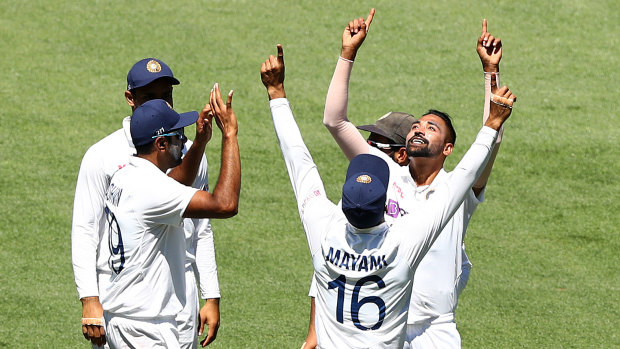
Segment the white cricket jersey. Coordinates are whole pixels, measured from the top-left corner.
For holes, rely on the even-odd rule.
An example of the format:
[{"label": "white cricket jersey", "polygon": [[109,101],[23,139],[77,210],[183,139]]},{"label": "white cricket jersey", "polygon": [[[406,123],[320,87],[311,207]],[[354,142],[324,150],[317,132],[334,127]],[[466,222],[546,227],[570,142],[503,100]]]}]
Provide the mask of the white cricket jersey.
[{"label": "white cricket jersey", "polygon": [[[101,296],[111,272],[108,265],[110,255],[104,210],[104,196],[114,173],[128,164],[129,158],[136,152],[131,139],[129,123],[130,118],[126,117],[122,122],[123,128],[118,130],[104,138],[89,148],[82,160],[76,186],[73,211],[72,236],[72,258],[75,281],[79,297]],[[213,235],[208,219],[186,219],[185,223],[186,245],[187,243],[186,265],[188,273],[193,272],[191,264],[196,264],[200,273],[200,287],[203,298],[216,298],[220,296],[213,244]],[[206,158],[204,154],[193,187],[208,190],[208,175]],[[190,140],[185,145],[183,153],[192,145]],[[197,248],[202,252],[196,255]]]},{"label": "white cricket jersey", "polygon": [[[450,322],[454,321],[454,313],[456,309],[460,291],[459,284],[463,265],[470,264],[464,250],[463,241],[468,224],[478,204],[483,200],[483,191],[477,199],[471,189],[466,192],[464,200],[426,255],[419,264],[413,284],[413,290],[407,323],[419,325],[424,324]],[[386,221],[391,222],[415,213],[423,208],[438,188],[450,180],[454,173],[441,170],[430,185],[418,187],[410,174],[408,166],[400,166],[381,151],[373,147],[369,147],[369,153],[382,157],[388,164],[391,174],[387,197],[387,204]]]},{"label": "white cricket jersey", "polygon": [[[360,230],[349,225],[340,207],[328,200],[318,171],[302,139],[286,99],[274,99],[270,103],[274,125],[297,200],[299,213],[307,238],[314,265],[317,292],[315,322],[318,344],[320,348],[402,348],[405,337],[405,327],[415,269],[443,227],[458,208],[488,159],[497,134],[494,130],[487,128],[481,130],[476,142],[463,158],[449,179],[434,189],[432,195],[425,195],[424,204],[417,207],[415,213],[405,215],[391,224],[385,223],[373,228]],[[397,168],[390,176],[390,184],[395,183],[401,188],[406,188],[399,181],[398,177],[410,177]],[[395,186],[390,191],[398,191]]]},{"label": "white cricket jersey", "polygon": [[183,220],[182,215],[197,189],[185,186],[170,178],[150,161],[137,157],[131,157],[127,166],[116,172],[112,179],[105,198],[105,209],[110,251],[109,267],[112,271],[108,286],[102,298],[102,304],[108,313],[132,318],[145,319],[161,317],[175,317],[182,309],[185,303],[185,235],[181,225]]}]

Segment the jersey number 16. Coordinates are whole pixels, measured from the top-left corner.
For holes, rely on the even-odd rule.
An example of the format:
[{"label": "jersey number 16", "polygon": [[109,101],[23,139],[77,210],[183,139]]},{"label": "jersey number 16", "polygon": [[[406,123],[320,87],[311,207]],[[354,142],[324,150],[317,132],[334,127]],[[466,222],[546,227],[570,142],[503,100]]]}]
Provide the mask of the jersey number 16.
[{"label": "jersey number 16", "polygon": [[[351,297],[351,319],[356,327],[362,330],[376,330],[380,328],[385,317],[386,306],[384,301],[380,298],[376,296],[370,296],[359,300],[359,294],[362,286],[369,282],[375,282],[380,289],[386,286],[380,276],[372,275],[360,279],[355,285]],[[336,312],[337,322],[344,323],[344,303],[346,284],[346,276],[341,274],[338,278],[328,283],[328,289],[336,288],[338,292],[337,308]],[[378,321],[372,327],[367,327],[361,324],[359,317],[360,308],[367,303],[373,303],[377,306],[379,313]]]}]

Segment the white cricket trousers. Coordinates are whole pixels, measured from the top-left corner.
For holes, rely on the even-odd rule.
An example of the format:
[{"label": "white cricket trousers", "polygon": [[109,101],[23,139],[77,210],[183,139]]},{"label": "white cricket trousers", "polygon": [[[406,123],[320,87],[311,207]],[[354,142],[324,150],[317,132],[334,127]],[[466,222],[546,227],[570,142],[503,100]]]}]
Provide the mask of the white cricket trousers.
[{"label": "white cricket trousers", "polygon": [[199,326],[199,310],[200,305],[199,300],[195,275],[192,268],[187,268],[185,273],[186,277],[186,303],[182,311],[177,315],[176,319],[179,336],[179,340],[181,349],[197,349],[199,340],[198,334]]},{"label": "white cricket trousers", "polygon": [[159,348],[180,349],[176,320],[172,318],[165,319],[137,320],[114,316],[106,317],[106,336],[108,344],[111,349],[118,349],[133,348],[142,349]]},{"label": "white cricket trousers", "polygon": [[430,349],[434,348],[449,349],[461,349],[461,339],[455,322],[448,322],[446,323],[440,323],[436,324],[419,326],[420,325],[407,325],[405,345],[404,344],[404,349]]}]

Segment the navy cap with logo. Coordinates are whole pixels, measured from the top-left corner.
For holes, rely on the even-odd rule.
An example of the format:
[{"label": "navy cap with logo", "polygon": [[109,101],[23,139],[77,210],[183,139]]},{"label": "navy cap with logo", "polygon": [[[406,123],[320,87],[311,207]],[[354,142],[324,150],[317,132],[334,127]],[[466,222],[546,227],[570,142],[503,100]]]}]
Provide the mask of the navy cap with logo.
[{"label": "navy cap with logo", "polygon": [[389,112],[377,120],[374,124],[359,126],[356,128],[381,135],[404,147],[406,143],[406,138],[411,129],[412,124],[415,120],[414,116],[410,114],[402,112]]},{"label": "navy cap with logo", "polygon": [[389,170],[388,166],[384,160],[376,156],[369,154],[360,154],[352,159],[347,170],[346,180],[342,190],[342,210],[350,224],[359,229],[369,228],[378,225],[383,219],[385,211],[386,192],[389,180]]},{"label": "navy cap with logo", "polygon": [[194,111],[178,114],[166,101],[159,99],[155,99],[146,102],[136,109],[133,113],[130,120],[130,132],[134,146],[139,146],[147,144],[154,141],[154,137],[168,133],[170,131],[185,127],[195,123],[198,118],[198,112]]},{"label": "navy cap with logo", "polygon": [[142,87],[160,78],[167,78],[173,86],[181,83],[174,77],[171,69],[163,61],[153,58],[145,58],[134,64],[128,73],[127,78],[127,90],[132,90],[136,88]]}]

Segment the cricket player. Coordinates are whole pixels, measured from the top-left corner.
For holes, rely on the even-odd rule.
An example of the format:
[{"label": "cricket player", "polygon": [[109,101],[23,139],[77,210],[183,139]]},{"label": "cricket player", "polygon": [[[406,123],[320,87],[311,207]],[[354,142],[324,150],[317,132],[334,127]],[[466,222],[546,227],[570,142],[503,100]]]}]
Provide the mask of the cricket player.
[{"label": "cricket player", "polygon": [[[110,256],[104,209],[104,196],[113,174],[121,168],[125,167],[135,150],[130,133],[130,116],[123,120],[121,128],[90,147],[83,158],[78,177],[74,202],[72,232],[72,258],[75,281],[82,304],[82,330],[85,338],[93,343],[93,347],[104,346],[106,341],[102,318],[103,312],[100,299],[112,272],[108,264]],[[186,235],[187,255],[186,266],[187,300],[186,307],[178,314],[179,334],[184,348],[197,348],[197,331],[201,336],[204,324],[208,323],[208,334],[201,344],[206,345],[215,339],[219,325],[219,300],[220,296],[212,232],[209,220],[201,219],[185,219],[184,226]],[[160,60],[148,57],[134,64],[127,75],[126,99],[132,111],[148,100],[160,98],[173,105],[173,85],[180,84],[168,66]],[[203,190],[208,190],[208,179],[207,162],[204,152],[206,144],[211,137],[211,128],[205,121],[211,112],[208,102],[201,112],[196,125],[196,136],[193,143],[189,140],[183,146],[184,162],[168,174],[181,183]],[[195,276],[199,277],[201,297],[207,300],[200,311]]]},{"label": "cricket player", "polygon": [[[361,154],[351,160],[343,187],[341,207],[332,203],[326,196],[320,176],[295,122],[284,89],[284,63],[282,47],[278,44],[278,57],[270,56],[261,67],[262,80],[267,89],[274,126],[298,203],[298,209],[313,260],[317,293],[315,326],[319,348],[403,348],[405,336],[405,327],[415,270],[424,255],[460,205],[491,155],[498,130],[511,113],[512,102],[506,94],[496,98],[503,105],[498,105],[479,133],[477,139],[447,180],[427,194],[415,212],[389,224],[385,222],[385,204],[391,182],[400,183],[409,177],[407,168],[399,166],[386,156],[382,159],[372,154]],[[448,126],[440,120],[436,138],[446,139],[450,132]],[[408,149],[414,147],[416,136],[413,129],[407,136]],[[445,142],[442,149],[450,149],[452,144]]]},{"label": "cricket player", "polygon": [[[493,152],[482,174],[467,193],[462,204],[423,260],[419,264],[414,281],[407,330],[407,347],[418,348],[460,348],[461,342],[454,317],[459,294],[466,285],[471,265],[465,253],[463,240],[468,223],[478,204],[483,201],[484,192],[501,139],[501,129]],[[452,175],[443,169],[444,160],[452,151],[456,138],[456,133],[447,114],[431,109],[412,125],[413,137],[407,145],[407,151],[410,161],[408,167],[409,175],[402,183],[392,182],[388,196],[386,220],[392,221],[413,213],[424,199]],[[350,22],[342,35],[342,51],[327,95],[324,122],[349,160],[359,154],[368,153],[384,156],[380,150],[368,145],[346,116],[349,77],[358,50],[365,38],[374,14],[372,9],[367,19],[360,18]],[[515,97],[504,88],[498,92],[495,79],[491,79],[491,73],[496,73],[501,55],[501,41],[486,33],[486,21],[483,21],[483,32],[478,41],[477,49],[485,70],[485,105],[484,123],[487,119],[492,87],[496,93],[506,93],[506,97],[514,101]],[[442,147],[443,140],[436,138],[438,126],[443,123],[448,127],[450,135]]]},{"label": "cricket player", "polygon": [[181,164],[183,144],[187,139],[183,128],[197,122],[198,112],[178,114],[165,100],[156,99],[144,103],[133,112],[130,123],[132,141],[136,148],[136,155],[131,157],[128,164],[114,174],[105,196],[105,212],[111,253],[109,263],[112,272],[102,299],[102,304],[105,310],[106,334],[110,348],[180,348],[176,317],[185,305],[185,263],[186,255],[185,234],[182,227],[183,218],[229,218],[237,213],[240,188],[240,159],[237,141],[237,121],[231,106],[232,92],[228,97],[228,101],[224,105],[217,84],[210,97],[210,104],[222,133],[222,166],[218,183],[212,194],[202,190],[183,185],[166,175],[166,171]]}]

